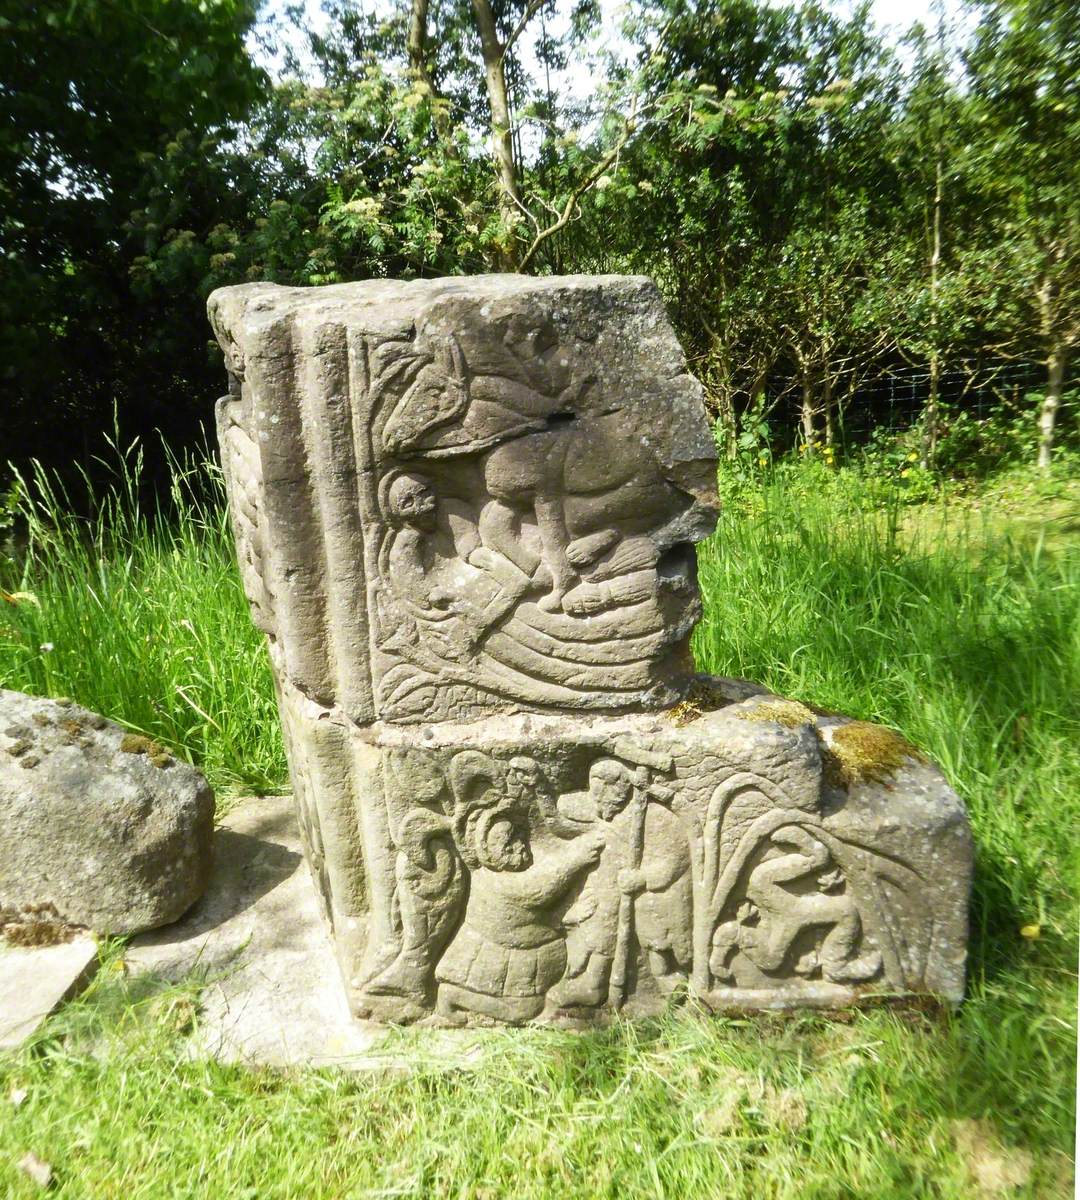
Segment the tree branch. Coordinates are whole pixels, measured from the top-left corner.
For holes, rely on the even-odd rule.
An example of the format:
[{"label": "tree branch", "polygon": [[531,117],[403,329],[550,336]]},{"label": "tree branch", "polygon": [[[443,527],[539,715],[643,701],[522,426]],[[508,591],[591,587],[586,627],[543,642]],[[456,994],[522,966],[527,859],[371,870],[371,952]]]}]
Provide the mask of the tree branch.
[{"label": "tree branch", "polygon": [[502,49],[502,54],[504,58],[509,51],[524,31],[527,25],[536,14],[550,0],[529,0],[525,10],[503,44]]},{"label": "tree branch", "polygon": [[518,272],[523,272],[543,242],[565,227],[572,220],[573,213],[579,199],[599,178],[618,157],[635,128],[636,104],[635,100],[621,136],[616,144],[579,183],[568,197],[558,218],[553,224],[539,231],[521,259],[517,268]]}]

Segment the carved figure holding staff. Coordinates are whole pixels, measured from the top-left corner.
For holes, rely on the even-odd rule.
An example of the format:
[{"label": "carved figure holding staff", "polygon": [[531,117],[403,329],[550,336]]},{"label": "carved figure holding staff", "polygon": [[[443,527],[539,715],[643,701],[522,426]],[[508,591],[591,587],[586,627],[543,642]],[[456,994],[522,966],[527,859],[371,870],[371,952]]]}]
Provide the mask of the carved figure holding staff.
[{"label": "carved figure holding staff", "polygon": [[562,796],[559,811],[569,819],[606,830],[604,852],[573,907],[566,913],[568,966],[566,976],[551,995],[557,1008],[596,1007],[606,1003],[617,1009],[625,1002],[640,947],[656,986],[669,995],[686,980],[692,949],[688,930],[692,901],[690,847],[685,829],[669,808],[673,791],[651,779],[653,771],[671,771],[671,758],[620,744],[620,758],[600,758],[591,766],[588,791]]}]

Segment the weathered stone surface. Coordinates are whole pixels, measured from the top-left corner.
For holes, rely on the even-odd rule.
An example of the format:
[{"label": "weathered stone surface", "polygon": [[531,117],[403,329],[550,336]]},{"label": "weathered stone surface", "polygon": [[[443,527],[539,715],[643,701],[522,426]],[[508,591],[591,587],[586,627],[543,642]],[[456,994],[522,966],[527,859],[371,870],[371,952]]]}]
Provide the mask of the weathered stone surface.
[{"label": "weathered stone surface", "polygon": [[[501,1021],[604,1019],[617,1009],[631,1016],[656,1013],[687,988],[710,1007],[840,1006],[870,992],[931,992],[948,1001],[962,996],[971,847],[964,809],[938,772],[889,730],[815,715],[803,706],[768,695],[728,699],[746,691],[713,680],[704,707],[624,716],[523,714],[413,729],[385,724],[358,729],[285,689],[284,704],[303,823],[355,1013],[380,1020]],[[832,744],[847,729],[878,731],[889,751],[881,758],[839,757]],[[328,787],[327,763],[349,763]]]},{"label": "weathered stone surface", "polygon": [[307,695],[360,721],[465,720],[498,709],[594,710],[662,707],[678,699],[690,669],[686,643],[699,608],[692,546],[715,526],[715,450],[704,416],[700,385],[690,376],[653,284],[642,278],[485,276],[402,283],[379,281],[305,290],[259,284],[223,289],[210,297],[210,315],[240,390],[218,404],[218,425],[244,579],[257,623],[270,634],[278,671]]},{"label": "weathered stone surface", "polygon": [[741,682],[695,679],[686,647],[699,606],[693,544],[714,527],[715,457],[700,395],[647,279],[486,277],[406,283],[379,282],[309,290],[257,285],[215,292],[209,307],[233,380],[217,416],[241,567],[255,620],[267,632],[303,837],[355,1014],[380,1020],[455,1023],[593,1020],[658,1011],[688,991],[713,1008],[845,1004],[869,992],[929,991],[951,1001],[962,995],[971,846],[963,808],[937,771],[891,731],[814,713]]},{"label": "weathered stone surface", "polygon": [[0,1049],[14,1048],[23,1043],[60,1004],[78,991],[92,976],[97,964],[97,947],[93,938],[84,935],[58,944],[27,947],[8,945],[0,938]]},{"label": "weathered stone surface", "polygon": [[176,921],[202,893],[210,870],[214,798],[203,776],[156,745],[77,705],[0,690],[0,889],[0,908],[18,911],[45,905],[62,922],[121,935]]},{"label": "weathered stone surface", "polygon": [[194,974],[206,981],[200,993],[200,1010],[191,1048],[194,1054],[253,1064],[368,1066],[382,1063],[368,1054],[377,1045],[379,1030],[352,1019],[341,988],[333,950],[304,858],[291,796],[247,799],[224,817],[217,831],[214,868],[206,893],[183,919],[167,928],[133,938],[124,955],[129,971],[177,981]]}]

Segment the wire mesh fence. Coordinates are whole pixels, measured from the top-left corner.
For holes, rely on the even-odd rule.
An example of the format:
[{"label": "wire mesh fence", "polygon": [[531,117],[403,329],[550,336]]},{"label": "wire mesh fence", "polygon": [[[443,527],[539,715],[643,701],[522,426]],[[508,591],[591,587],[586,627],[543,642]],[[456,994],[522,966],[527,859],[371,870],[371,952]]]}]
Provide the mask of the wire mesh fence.
[{"label": "wire mesh fence", "polygon": [[[842,442],[852,445],[865,441],[874,430],[900,431],[917,423],[925,410],[931,388],[931,376],[928,368],[922,366],[895,369],[853,392],[840,409],[838,423]],[[939,381],[939,403],[943,412],[963,410],[980,422],[1003,407],[1021,409],[1027,394],[1041,389],[1045,376],[1045,366],[1031,361],[963,361],[942,372]]]}]

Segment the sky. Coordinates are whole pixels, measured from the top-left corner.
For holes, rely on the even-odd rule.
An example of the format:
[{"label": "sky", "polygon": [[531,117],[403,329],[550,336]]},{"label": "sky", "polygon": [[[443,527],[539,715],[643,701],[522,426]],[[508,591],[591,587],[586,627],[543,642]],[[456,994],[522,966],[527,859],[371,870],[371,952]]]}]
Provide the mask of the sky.
[{"label": "sky", "polygon": [[[896,41],[917,20],[931,27],[936,21],[936,10],[942,4],[947,19],[963,27],[970,22],[966,20],[962,0],[872,0],[871,7],[876,24]],[[616,37],[621,0],[600,0],[607,36]],[[559,83],[578,91],[589,86],[590,74],[586,64],[579,64],[576,68],[572,67],[567,78]],[[321,10],[320,0],[303,0],[310,25],[318,30],[325,27],[326,19]],[[388,8],[387,0],[357,0],[360,7],[376,11]],[[831,7],[838,12],[849,12],[854,5],[844,0],[835,0]],[[281,11],[285,6],[286,0],[271,0],[267,6],[270,11]]]}]

